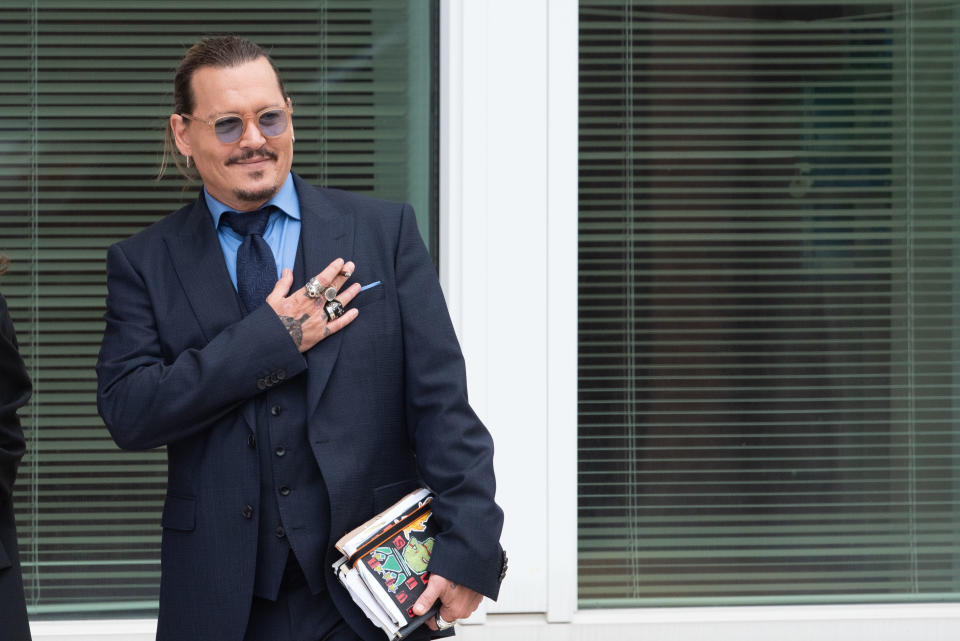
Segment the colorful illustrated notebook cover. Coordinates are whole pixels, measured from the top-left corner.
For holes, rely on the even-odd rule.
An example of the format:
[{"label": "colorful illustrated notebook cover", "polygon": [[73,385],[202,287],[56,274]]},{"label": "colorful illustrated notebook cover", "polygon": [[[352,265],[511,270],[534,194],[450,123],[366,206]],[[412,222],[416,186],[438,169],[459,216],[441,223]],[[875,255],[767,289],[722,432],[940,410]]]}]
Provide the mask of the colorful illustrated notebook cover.
[{"label": "colorful illustrated notebook cover", "polygon": [[438,528],[433,520],[429,497],[413,509],[363,544],[348,561],[360,574],[387,610],[402,613],[401,625],[414,618],[411,608],[425,588],[429,580],[428,566]]},{"label": "colorful illustrated notebook cover", "polygon": [[424,615],[415,618],[411,608],[425,589],[430,577],[428,565],[439,528],[433,521],[430,503],[434,495],[428,490],[422,488],[407,495],[393,505],[346,534],[335,545],[344,556],[334,564],[333,569],[338,578],[367,617],[385,632],[390,639],[403,639],[439,610],[439,601]]}]

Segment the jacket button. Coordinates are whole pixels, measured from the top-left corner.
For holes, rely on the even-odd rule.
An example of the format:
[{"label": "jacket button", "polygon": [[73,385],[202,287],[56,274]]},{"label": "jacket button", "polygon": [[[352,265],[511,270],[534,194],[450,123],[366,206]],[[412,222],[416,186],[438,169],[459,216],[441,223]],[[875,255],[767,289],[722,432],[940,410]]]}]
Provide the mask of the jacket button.
[{"label": "jacket button", "polygon": [[275,450],[275,455],[278,457],[282,457],[285,455],[286,451],[284,447],[282,446],[278,446]]},{"label": "jacket button", "polygon": [[291,492],[290,488],[286,486],[282,486],[279,491],[279,493],[283,496],[288,496]]},{"label": "jacket button", "polygon": [[279,382],[280,380],[276,372],[272,373],[271,372],[269,379],[270,383],[275,384]]},{"label": "jacket button", "polygon": [[282,526],[278,526],[275,530],[275,534],[278,539],[283,539],[285,536],[285,530]]},{"label": "jacket button", "polygon": [[267,385],[267,381],[265,379],[262,378],[258,379],[257,384],[258,389],[262,390],[266,389]]},{"label": "jacket button", "polygon": [[276,375],[279,381],[281,381],[285,379],[285,374],[286,376],[285,370],[281,369],[276,372]]},{"label": "jacket button", "polygon": [[277,405],[275,405],[271,407],[270,412],[272,416],[279,416],[281,413],[281,408]]},{"label": "jacket button", "polygon": [[253,434],[249,434],[248,436],[247,443],[250,448],[255,449],[256,447],[256,440],[254,435]]},{"label": "jacket button", "polygon": [[254,511],[253,507],[250,505],[245,505],[242,510],[242,515],[247,519],[251,519],[253,515]]}]

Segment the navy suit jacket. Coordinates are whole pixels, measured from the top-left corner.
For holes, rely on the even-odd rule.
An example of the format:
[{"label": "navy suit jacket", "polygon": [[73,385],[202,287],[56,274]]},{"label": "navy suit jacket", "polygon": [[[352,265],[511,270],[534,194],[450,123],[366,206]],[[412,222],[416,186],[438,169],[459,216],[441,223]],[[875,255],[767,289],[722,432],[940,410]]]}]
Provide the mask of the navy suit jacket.
[{"label": "navy suit jacket", "polygon": [[342,535],[423,483],[437,492],[434,513],[441,527],[429,566],[433,572],[496,599],[500,585],[502,512],[494,502],[493,441],[467,402],[464,364],[434,269],[409,206],[311,186],[295,175],[302,216],[301,241],[306,275],[314,276],[338,256],[356,262],[353,282],[382,284],[360,293],[348,307],[359,308],[358,319],[301,355],[272,308],[265,304],[244,318],[203,197],[108,250],[106,327],[97,367],[99,411],[118,446],[127,449],[168,448],[168,489],[162,516],[161,586],[158,640],[240,641],[252,599],[258,528],[259,467],[256,451],[247,445],[255,425],[254,399],[265,387],[306,375],[308,439],[329,491],[329,542],[324,571],[330,596],[349,625],[366,640],[383,638],[338,583],[329,567],[337,557],[331,545]]},{"label": "navy suit jacket", "polygon": [[25,366],[19,354],[14,330],[5,299],[0,294],[0,623],[0,641],[22,641],[30,639],[18,552],[12,501],[12,491],[19,463],[25,452],[25,441],[16,411],[28,401],[32,388]]}]

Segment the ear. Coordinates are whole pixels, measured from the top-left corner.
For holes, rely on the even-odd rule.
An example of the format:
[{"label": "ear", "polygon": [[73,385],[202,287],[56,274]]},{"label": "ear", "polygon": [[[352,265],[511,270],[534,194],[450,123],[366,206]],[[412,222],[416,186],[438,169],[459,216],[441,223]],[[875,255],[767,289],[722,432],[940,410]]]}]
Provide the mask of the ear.
[{"label": "ear", "polygon": [[169,122],[176,146],[182,155],[186,156],[193,156],[190,145],[186,119],[178,114],[171,114]]}]

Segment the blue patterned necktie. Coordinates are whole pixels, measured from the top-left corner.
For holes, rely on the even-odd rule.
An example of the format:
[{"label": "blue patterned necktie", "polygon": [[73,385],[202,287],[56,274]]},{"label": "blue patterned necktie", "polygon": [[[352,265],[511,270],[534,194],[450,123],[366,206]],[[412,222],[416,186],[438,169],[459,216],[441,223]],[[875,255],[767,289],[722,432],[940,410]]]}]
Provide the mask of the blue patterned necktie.
[{"label": "blue patterned necktie", "polygon": [[256,211],[244,213],[228,212],[222,214],[221,220],[242,236],[243,240],[237,252],[236,268],[238,292],[245,309],[245,314],[249,314],[262,304],[275,285],[277,278],[277,268],[274,256],[268,244],[263,238],[270,214],[278,208],[271,205]]}]

